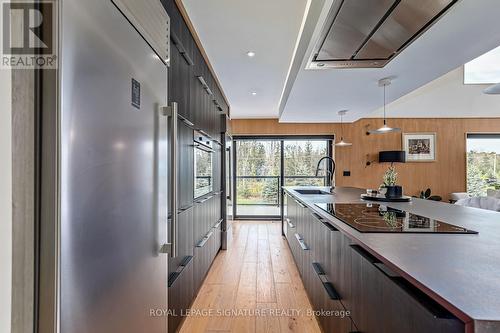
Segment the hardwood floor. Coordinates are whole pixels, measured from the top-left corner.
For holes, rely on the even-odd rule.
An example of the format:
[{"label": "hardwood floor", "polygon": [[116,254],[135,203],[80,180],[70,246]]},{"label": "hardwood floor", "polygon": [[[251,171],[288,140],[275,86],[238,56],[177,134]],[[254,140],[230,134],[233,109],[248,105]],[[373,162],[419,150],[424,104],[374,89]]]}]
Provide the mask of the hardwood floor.
[{"label": "hardwood floor", "polygon": [[297,269],[286,241],[281,235],[281,226],[280,222],[249,221],[233,222],[233,238],[228,250],[219,252],[190,310],[191,315],[186,318],[179,332],[184,333],[221,332],[255,333],[298,332],[321,332],[315,317],[307,313],[311,307]]}]

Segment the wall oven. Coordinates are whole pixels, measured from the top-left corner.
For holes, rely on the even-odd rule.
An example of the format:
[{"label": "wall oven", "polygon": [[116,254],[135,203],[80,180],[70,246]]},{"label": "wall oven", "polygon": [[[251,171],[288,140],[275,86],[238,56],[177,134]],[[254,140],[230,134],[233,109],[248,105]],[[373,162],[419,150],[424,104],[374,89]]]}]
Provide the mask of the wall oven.
[{"label": "wall oven", "polygon": [[205,195],[213,191],[213,155],[214,151],[212,147],[212,141],[208,136],[203,133],[195,130],[193,139],[194,143],[194,199]]}]

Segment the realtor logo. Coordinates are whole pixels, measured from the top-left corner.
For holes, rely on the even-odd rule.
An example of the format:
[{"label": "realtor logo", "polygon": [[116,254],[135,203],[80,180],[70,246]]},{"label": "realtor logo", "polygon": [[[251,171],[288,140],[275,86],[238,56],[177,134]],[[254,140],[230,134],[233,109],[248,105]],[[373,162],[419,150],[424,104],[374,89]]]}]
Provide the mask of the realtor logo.
[{"label": "realtor logo", "polygon": [[43,68],[51,69],[57,67],[57,40],[58,6],[57,0],[27,1],[19,1],[15,0],[7,1],[3,0],[1,3],[1,16],[2,20],[1,27],[1,57],[0,68],[7,68],[26,69]]}]

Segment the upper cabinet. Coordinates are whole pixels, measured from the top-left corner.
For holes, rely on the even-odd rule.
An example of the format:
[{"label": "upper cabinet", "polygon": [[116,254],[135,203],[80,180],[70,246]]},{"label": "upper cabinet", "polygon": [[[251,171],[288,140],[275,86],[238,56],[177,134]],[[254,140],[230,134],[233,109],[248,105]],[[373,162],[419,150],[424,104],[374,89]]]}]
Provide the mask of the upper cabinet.
[{"label": "upper cabinet", "polygon": [[185,119],[190,126],[207,134],[215,140],[220,142],[220,134],[223,129],[220,125],[220,115],[229,112],[229,107],[222,93],[205,60],[179,10],[171,0],[165,0],[164,5],[170,15],[171,23],[171,39],[172,51],[169,76],[169,102],[177,102],[180,116]]}]

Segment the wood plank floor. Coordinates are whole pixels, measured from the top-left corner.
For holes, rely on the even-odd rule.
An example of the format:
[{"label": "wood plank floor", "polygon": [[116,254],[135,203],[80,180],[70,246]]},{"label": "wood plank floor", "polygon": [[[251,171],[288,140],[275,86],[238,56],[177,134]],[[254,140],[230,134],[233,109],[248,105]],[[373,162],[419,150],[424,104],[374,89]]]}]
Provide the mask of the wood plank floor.
[{"label": "wood plank floor", "polygon": [[238,221],[233,223],[233,238],[228,250],[219,252],[190,310],[190,315],[185,320],[180,329],[181,333],[224,332],[252,333],[305,332],[321,332],[315,317],[308,315],[307,310],[312,309],[286,241],[281,235],[281,226],[280,222],[254,221]]}]

